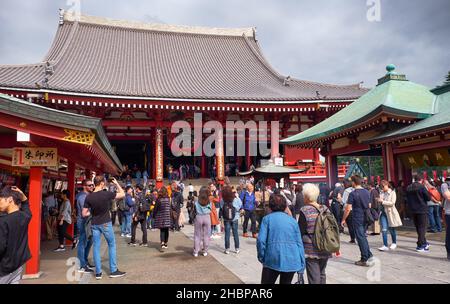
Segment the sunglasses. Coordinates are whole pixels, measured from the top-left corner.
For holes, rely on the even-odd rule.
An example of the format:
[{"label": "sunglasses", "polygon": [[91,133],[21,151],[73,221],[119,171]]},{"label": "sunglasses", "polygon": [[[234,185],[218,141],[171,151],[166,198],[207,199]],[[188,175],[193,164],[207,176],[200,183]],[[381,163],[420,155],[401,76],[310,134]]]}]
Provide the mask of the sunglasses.
[{"label": "sunglasses", "polygon": [[90,184],[85,186],[89,187],[93,187],[95,185],[92,184]]}]

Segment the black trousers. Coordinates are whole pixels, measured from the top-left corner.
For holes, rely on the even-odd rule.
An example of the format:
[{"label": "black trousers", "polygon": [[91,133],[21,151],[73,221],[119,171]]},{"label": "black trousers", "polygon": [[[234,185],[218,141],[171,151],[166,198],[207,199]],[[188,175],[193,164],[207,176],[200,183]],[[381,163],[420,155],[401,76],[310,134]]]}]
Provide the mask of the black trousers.
[{"label": "black trousers", "polygon": [[243,226],[243,233],[247,233],[248,227],[248,222],[250,218],[251,224],[251,231],[252,233],[256,233],[256,219],[255,212],[253,211],[245,210]]},{"label": "black trousers", "polygon": [[295,274],[295,272],[281,272],[268,268],[264,267],[262,271],[261,284],[275,284],[275,283],[277,279],[279,275],[280,277],[280,284],[291,284],[293,278]]},{"label": "black trousers", "polygon": [[310,284],[326,284],[326,275],[325,271],[327,264],[328,258],[321,259],[307,258],[306,259],[306,268],[308,280],[309,285]]},{"label": "black trousers", "polygon": [[[122,224],[123,213],[122,211],[118,209],[117,212],[117,216],[119,224],[120,227]],[[113,224],[114,226],[114,221]]]},{"label": "black trousers", "polygon": [[165,243],[166,244],[168,243],[169,235],[169,228],[161,228],[160,231],[160,239],[161,243]]},{"label": "black trousers", "polygon": [[354,229],[352,216],[352,212],[351,210],[348,216],[346,221],[349,232],[351,239],[351,241],[355,241],[356,237],[356,235]]},{"label": "black trousers", "polygon": [[132,221],[132,229],[131,233],[132,233],[131,239],[131,243],[135,243],[136,239],[136,230],[138,225],[140,223],[143,236],[142,237],[142,242],[143,244],[147,244],[147,225],[145,217],[144,219],[140,219],[139,221]]},{"label": "black trousers", "polygon": [[115,224],[117,215],[117,211],[111,211],[111,220],[113,227]]},{"label": "black trousers", "polygon": [[58,238],[59,244],[60,246],[64,246],[64,239],[70,240],[72,243],[74,240],[71,235],[70,236],[67,232],[67,229],[69,225],[69,223],[65,221],[64,220],[62,225],[57,224],[59,225],[57,226],[58,234]]},{"label": "black trousers", "polygon": [[417,247],[425,246],[427,244],[426,237],[426,232],[428,221],[428,214],[420,214],[414,213],[416,214],[412,214],[412,218],[418,235]]}]

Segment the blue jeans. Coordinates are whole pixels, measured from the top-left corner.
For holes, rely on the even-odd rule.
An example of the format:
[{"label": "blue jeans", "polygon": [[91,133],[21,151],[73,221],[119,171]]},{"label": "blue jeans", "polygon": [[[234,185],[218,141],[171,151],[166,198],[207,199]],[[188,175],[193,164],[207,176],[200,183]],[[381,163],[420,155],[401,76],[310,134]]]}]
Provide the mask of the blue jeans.
[{"label": "blue jeans", "polygon": [[225,235],[225,249],[229,249],[230,247],[230,241],[231,231],[229,230],[232,230],[233,234],[235,248],[236,250],[240,248],[238,232],[238,220],[234,220],[236,221],[224,221]]},{"label": "blue jeans", "polygon": [[370,250],[369,246],[365,232],[366,232],[366,225],[360,225],[354,224],[354,230],[356,238],[357,243],[359,247],[361,254],[361,261],[365,262],[373,256]]},{"label": "blue jeans", "polygon": [[382,237],[384,246],[388,247],[388,230],[391,235],[393,245],[394,244],[396,244],[396,231],[394,227],[389,227],[388,219],[386,213],[384,212],[382,212],[380,218],[380,222],[382,233]]},{"label": "blue jeans", "polygon": [[121,233],[124,234],[131,234],[131,219],[132,215],[129,213],[124,213],[123,216],[122,220]]},{"label": "blue jeans", "polygon": [[80,268],[83,268],[87,266],[89,253],[92,246],[92,238],[88,240],[87,237],[85,228],[85,224],[86,220],[78,218],[77,222],[78,232],[79,237],[78,241],[77,256],[80,262]]},{"label": "blue jeans", "polygon": [[441,220],[439,210],[440,210],[440,206],[438,205],[434,206],[428,206],[428,216],[429,220],[430,228],[433,232],[441,232],[442,230]]},{"label": "blue jeans", "polygon": [[109,262],[110,268],[110,273],[117,271],[117,267],[116,248],[115,238],[113,229],[111,221],[101,225],[92,225],[93,237],[93,252],[94,260],[95,264],[96,274],[102,273],[101,264],[101,257],[100,253],[101,247],[101,235],[103,234],[107,243],[108,247]]}]

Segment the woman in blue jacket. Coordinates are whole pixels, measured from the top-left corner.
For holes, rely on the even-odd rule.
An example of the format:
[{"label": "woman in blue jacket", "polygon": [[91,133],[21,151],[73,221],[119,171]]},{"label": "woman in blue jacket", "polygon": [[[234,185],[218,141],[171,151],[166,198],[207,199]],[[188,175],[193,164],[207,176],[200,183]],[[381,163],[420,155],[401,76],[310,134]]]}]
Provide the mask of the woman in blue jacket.
[{"label": "woman in blue jacket", "polygon": [[291,284],[294,275],[297,272],[303,273],[305,266],[304,250],[299,227],[295,219],[284,212],[287,206],[285,198],[279,194],[275,194],[270,197],[269,206],[272,212],[263,218],[257,240],[257,249],[258,259],[263,265],[261,284],[274,284],[280,275],[280,284]]}]

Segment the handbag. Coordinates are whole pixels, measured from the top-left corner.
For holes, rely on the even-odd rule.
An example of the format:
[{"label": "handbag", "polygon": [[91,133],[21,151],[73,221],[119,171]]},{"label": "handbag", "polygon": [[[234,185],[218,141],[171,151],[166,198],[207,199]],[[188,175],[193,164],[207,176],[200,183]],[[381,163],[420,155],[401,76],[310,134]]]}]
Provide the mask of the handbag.
[{"label": "handbag", "polygon": [[304,279],[303,273],[299,272],[297,272],[297,282],[294,284],[305,284]]}]

